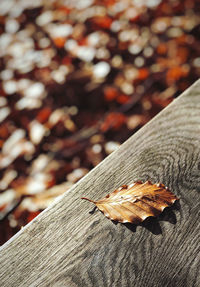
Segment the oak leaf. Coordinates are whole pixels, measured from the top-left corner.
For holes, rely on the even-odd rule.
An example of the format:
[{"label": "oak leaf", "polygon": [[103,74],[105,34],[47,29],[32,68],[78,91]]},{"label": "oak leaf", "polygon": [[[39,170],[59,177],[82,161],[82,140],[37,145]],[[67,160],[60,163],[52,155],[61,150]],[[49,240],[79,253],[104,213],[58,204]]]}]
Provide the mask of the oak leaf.
[{"label": "oak leaf", "polygon": [[91,202],[95,204],[98,209],[103,212],[105,216],[114,221],[125,223],[132,223],[137,224],[143,221],[148,217],[153,216],[157,216],[167,207],[172,205],[178,198],[166,187],[162,183],[154,184],[149,181],[143,183],[139,181],[129,185],[124,185],[120,187],[102,199],[95,201],[89,199],[84,197],[82,198]]}]

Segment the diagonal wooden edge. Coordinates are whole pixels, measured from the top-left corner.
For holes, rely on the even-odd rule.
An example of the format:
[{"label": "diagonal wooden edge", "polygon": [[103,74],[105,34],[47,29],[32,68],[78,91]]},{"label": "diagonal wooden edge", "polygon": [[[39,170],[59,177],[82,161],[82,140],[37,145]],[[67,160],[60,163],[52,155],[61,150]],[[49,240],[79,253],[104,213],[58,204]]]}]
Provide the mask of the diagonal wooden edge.
[{"label": "diagonal wooden edge", "polygon": [[[127,282],[134,280],[138,286],[152,282],[156,286],[166,281],[165,287],[169,285],[172,280],[178,280],[179,287],[183,282],[187,287],[188,277],[194,281],[194,285],[200,283],[200,279],[196,271],[199,266],[199,262],[195,261],[197,246],[197,238],[200,228],[198,221],[199,211],[198,207],[200,184],[199,174],[200,150],[200,79],[142,128],[83,178],[75,185],[1,247],[0,270],[1,286],[130,286]],[[162,222],[163,232],[157,235],[140,226],[134,234],[122,224],[115,226],[99,212],[90,215],[91,206],[89,202],[81,201],[79,197],[86,196],[96,200],[123,184],[128,184],[136,180],[148,180],[163,183],[182,199],[181,211],[174,212],[178,224],[173,225],[168,222]],[[181,257],[181,247],[186,251],[186,260]],[[159,263],[159,271],[155,272],[152,268]],[[152,248],[152,244],[159,244],[157,249]],[[127,247],[131,251],[127,254]],[[165,253],[165,260],[161,261]],[[193,245],[189,246],[191,240]],[[123,258],[126,253],[126,260]]]}]

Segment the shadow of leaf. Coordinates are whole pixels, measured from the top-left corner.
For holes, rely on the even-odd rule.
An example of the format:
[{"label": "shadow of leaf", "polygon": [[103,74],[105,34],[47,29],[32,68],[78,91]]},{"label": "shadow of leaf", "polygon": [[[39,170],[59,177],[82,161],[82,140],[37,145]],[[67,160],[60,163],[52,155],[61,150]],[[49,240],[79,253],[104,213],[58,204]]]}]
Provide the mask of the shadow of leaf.
[{"label": "shadow of leaf", "polygon": [[[139,224],[138,225],[143,227],[145,228],[153,234],[156,235],[162,234],[162,230],[159,221],[166,221],[172,224],[176,224],[177,220],[176,221],[176,216],[174,212],[176,210],[180,210],[180,203],[181,202],[177,201],[172,205],[174,206],[166,207],[164,210],[158,217],[151,217],[151,216],[147,218],[142,222]],[[136,224],[128,223],[123,223],[123,225],[131,231],[134,232],[136,232],[137,226]],[[88,213],[93,214],[97,208],[96,206]],[[118,222],[114,221],[111,222],[114,224],[119,224]]]},{"label": "shadow of leaf", "polygon": [[162,230],[160,225],[159,222],[158,218],[153,217],[149,217],[144,221],[140,224],[140,225],[144,227],[149,231],[155,235],[157,235],[162,234]]},{"label": "shadow of leaf", "polygon": [[[165,208],[163,212],[157,217],[149,217],[147,218],[141,223],[139,225],[145,228],[153,234],[156,235],[162,234],[162,230],[159,221],[166,221],[170,223],[175,225],[177,221],[176,218],[176,216],[174,212],[176,210],[180,210],[180,203],[181,202],[177,201],[172,206]],[[124,225],[130,230],[133,232],[136,232],[137,225],[129,223],[125,223]]]}]

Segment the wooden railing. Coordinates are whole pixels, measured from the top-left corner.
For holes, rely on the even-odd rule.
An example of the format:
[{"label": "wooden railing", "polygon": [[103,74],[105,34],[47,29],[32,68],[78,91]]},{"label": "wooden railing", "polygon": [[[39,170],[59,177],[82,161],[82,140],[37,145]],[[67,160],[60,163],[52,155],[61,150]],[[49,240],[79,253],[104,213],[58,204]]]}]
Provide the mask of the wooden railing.
[{"label": "wooden railing", "polygon": [[[0,257],[0,287],[39,286],[71,287],[80,286],[120,287],[133,286],[148,287],[165,286],[195,287],[200,286],[200,155],[200,81],[198,81],[158,115],[135,134],[116,151],[108,157],[61,197],[51,206],[43,212],[1,248]],[[165,210],[158,219],[150,218],[139,226],[119,224],[115,224],[106,218],[98,210],[93,214],[88,214],[93,206],[88,202],[81,200],[82,195],[94,199],[99,199],[122,184],[127,184],[137,180],[144,181],[148,179],[154,182],[162,182],[180,198],[179,204]]]}]

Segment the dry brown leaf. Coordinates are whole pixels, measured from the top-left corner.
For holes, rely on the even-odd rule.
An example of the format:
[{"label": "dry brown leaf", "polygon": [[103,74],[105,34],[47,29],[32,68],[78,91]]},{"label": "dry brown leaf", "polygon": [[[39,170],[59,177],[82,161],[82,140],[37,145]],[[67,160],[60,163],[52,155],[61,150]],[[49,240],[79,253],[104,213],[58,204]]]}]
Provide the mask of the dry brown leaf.
[{"label": "dry brown leaf", "polygon": [[124,185],[120,187],[102,199],[95,201],[89,199],[85,197],[81,198],[89,201],[93,203],[103,212],[105,216],[112,220],[123,223],[132,223],[137,224],[143,221],[150,216],[156,216],[160,214],[165,208],[173,204],[178,198],[166,187],[162,184],[153,184],[149,181],[143,183],[139,181],[129,185]]}]

